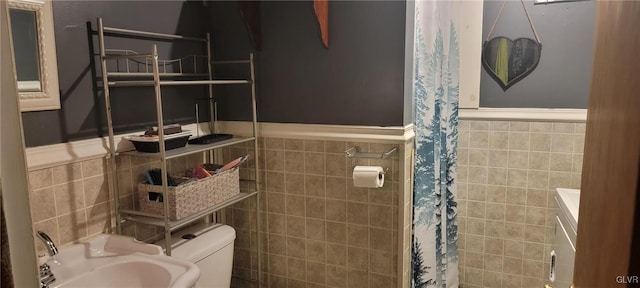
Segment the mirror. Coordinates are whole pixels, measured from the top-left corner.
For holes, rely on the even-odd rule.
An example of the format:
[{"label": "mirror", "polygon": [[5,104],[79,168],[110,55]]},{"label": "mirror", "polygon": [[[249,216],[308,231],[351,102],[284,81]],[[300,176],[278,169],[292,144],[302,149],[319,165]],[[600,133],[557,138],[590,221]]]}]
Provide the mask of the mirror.
[{"label": "mirror", "polygon": [[12,0],[8,2],[14,56],[16,67],[17,85],[20,101],[21,111],[30,111],[60,109],[59,91],[56,54],[53,25],[52,4],[50,0]]},{"label": "mirror", "polygon": [[529,38],[519,38],[514,40],[504,37],[496,37],[484,43],[482,51],[482,62],[483,66],[488,73],[501,87],[505,91],[514,84],[521,80],[531,73],[537,66],[540,60],[541,52],[541,44]]},{"label": "mirror", "polygon": [[14,54],[16,66],[16,74],[18,82],[18,92],[41,92],[42,88],[40,76],[38,44],[36,25],[36,13],[32,11],[16,9],[10,9],[11,24],[12,30],[12,38],[14,49]]}]

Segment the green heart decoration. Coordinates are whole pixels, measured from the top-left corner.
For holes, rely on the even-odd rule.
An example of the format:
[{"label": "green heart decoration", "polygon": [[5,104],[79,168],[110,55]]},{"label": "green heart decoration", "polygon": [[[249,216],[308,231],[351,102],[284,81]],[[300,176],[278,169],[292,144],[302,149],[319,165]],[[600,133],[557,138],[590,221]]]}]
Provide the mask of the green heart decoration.
[{"label": "green heart decoration", "polygon": [[482,56],[482,65],[489,74],[501,87],[505,91],[510,87],[530,74],[537,66],[540,60],[542,47],[539,42],[528,38],[519,38],[514,40],[504,37],[496,37],[483,43]]}]

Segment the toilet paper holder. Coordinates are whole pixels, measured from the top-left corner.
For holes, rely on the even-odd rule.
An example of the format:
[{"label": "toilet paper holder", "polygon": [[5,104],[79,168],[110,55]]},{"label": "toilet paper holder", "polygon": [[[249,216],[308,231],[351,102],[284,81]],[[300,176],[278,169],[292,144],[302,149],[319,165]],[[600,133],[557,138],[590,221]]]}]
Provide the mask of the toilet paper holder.
[{"label": "toilet paper holder", "polygon": [[386,152],[380,153],[370,153],[360,152],[360,147],[358,146],[354,146],[345,150],[345,157],[348,158],[358,158],[381,159],[387,159],[397,152],[398,148],[397,147],[393,147],[393,148]]}]

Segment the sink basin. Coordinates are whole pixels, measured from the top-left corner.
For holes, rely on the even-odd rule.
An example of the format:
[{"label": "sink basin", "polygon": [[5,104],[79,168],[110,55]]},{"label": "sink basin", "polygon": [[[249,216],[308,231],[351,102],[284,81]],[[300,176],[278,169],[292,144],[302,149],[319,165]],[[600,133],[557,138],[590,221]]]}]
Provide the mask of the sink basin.
[{"label": "sink basin", "polygon": [[164,255],[160,246],[140,242],[131,237],[117,235],[101,234],[88,240],[59,249],[59,254],[47,261],[56,279],[48,286],[53,288],[92,287],[193,287],[200,276],[199,267],[189,262]]},{"label": "sink basin", "polygon": [[577,228],[579,209],[580,195],[580,190],[576,189],[556,188],[556,196],[559,206],[564,212],[567,216],[569,223],[575,232]]}]

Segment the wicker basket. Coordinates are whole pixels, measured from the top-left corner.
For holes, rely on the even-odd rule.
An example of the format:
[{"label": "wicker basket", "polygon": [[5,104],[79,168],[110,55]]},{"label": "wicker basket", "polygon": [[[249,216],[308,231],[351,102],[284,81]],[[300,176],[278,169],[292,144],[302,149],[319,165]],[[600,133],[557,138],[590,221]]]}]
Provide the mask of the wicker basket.
[{"label": "wicker basket", "polygon": [[[169,218],[172,220],[179,220],[220,203],[240,193],[239,186],[239,169],[235,168],[205,178],[186,182],[177,186],[171,186],[167,187],[169,203]],[[161,185],[152,185],[145,183],[138,183],[139,210],[145,212],[160,215],[164,215],[164,203],[159,201],[149,200],[155,198],[160,199],[160,197],[151,197],[153,193],[161,193],[162,189]]]}]

